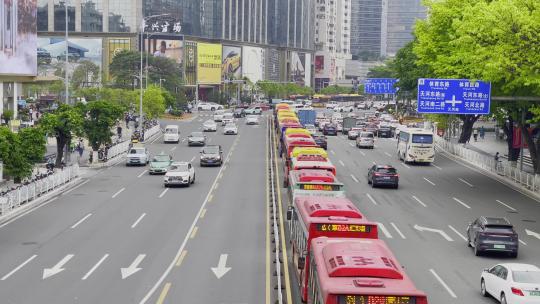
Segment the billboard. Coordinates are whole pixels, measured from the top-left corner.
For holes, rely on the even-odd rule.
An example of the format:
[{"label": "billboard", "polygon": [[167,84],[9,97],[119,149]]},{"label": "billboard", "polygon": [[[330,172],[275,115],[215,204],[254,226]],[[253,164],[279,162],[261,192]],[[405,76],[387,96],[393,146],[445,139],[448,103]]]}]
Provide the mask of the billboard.
[{"label": "billboard", "polygon": [[290,69],[290,81],[302,86],[306,85],[306,54],[293,51],[291,52]]},{"label": "billboard", "polygon": [[37,0],[5,0],[0,2],[0,75],[35,76],[37,72],[37,55],[36,51],[37,45]]},{"label": "billboard", "polygon": [[167,36],[153,35],[151,36],[146,36],[144,40],[144,50],[156,57],[163,57],[168,58],[173,60],[181,66],[183,61],[184,44],[182,36]]},{"label": "billboard", "polygon": [[243,46],[243,63],[244,71],[243,75],[248,78],[251,82],[255,83],[264,79],[265,71],[265,50],[259,47]]},{"label": "billboard", "polygon": [[323,78],[326,76],[325,73],[325,56],[323,55],[316,55],[315,58],[314,63],[315,77],[318,78]]},{"label": "billboard", "polygon": [[222,44],[197,43],[197,79],[198,83],[203,84],[221,84],[222,52]]},{"label": "billboard", "polygon": [[[91,86],[97,84],[100,80],[100,73],[102,70],[102,38],[93,39],[89,38],[70,38],[68,48],[68,74],[75,86]],[[37,40],[39,58],[38,63],[38,75],[42,76],[64,78],[64,72],[66,65],[65,61],[66,57],[65,50],[66,46],[64,37],[59,36],[57,37],[42,37]]]},{"label": "billboard", "polygon": [[197,43],[190,41],[186,41],[184,45],[184,77],[186,85],[196,85],[197,79],[196,75],[197,71],[197,56],[196,58],[197,50]]},{"label": "billboard", "polygon": [[113,59],[116,55],[117,54],[124,50],[130,50],[131,48],[131,39],[129,38],[109,38],[108,41],[108,59],[107,61],[110,65]]},{"label": "billboard", "polygon": [[223,50],[222,57],[223,61],[222,66],[222,79],[240,79],[242,76],[242,50],[240,47],[228,46],[223,46]]},{"label": "billboard", "polygon": [[279,82],[281,73],[281,67],[280,52],[276,49],[269,48],[265,50],[265,80]]}]

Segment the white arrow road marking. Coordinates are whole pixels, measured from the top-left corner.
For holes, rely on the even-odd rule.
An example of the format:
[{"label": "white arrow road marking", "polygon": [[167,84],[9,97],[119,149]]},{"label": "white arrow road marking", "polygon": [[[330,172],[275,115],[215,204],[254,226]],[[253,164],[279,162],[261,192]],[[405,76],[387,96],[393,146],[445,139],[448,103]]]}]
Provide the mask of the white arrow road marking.
[{"label": "white arrow road marking", "polygon": [[54,266],[51,268],[45,268],[43,271],[43,280],[44,280],[61,272],[65,270],[66,269],[62,268],[65,264],[75,256],[72,254],[68,254]]},{"label": "white arrow road marking", "polygon": [[474,185],[473,185],[467,181],[461,178],[458,178],[458,180],[464,183],[470,187],[474,187]]},{"label": "white arrow road marking", "polygon": [[377,203],[369,193],[366,194],[369,199],[374,205],[378,205]]},{"label": "white arrow road marking", "polygon": [[27,264],[37,257],[37,255],[34,255],[32,256],[24,262],[18,266],[10,272],[1,278],[2,281],[7,279],[12,275],[18,271],[22,268]]},{"label": "white arrow road marking", "polygon": [[453,200],[459,203],[465,207],[469,209],[471,209],[471,207],[465,203],[458,199],[454,197],[453,196]]},{"label": "white arrow road marking", "polygon": [[415,196],[412,196],[412,198],[424,207],[426,207],[428,206],[419,199]]},{"label": "white arrow road marking", "polygon": [[406,238],[403,234],[393,222],[390,223],[393,228],[395,229],[402,239],[406,239]]},{"label": "white arrow road marking", "polygon": [[112,198],[115,198],[116,197],[125,190],[125,188],[121,188],[121,189],[114,194],[113,194]]},{"label": "white arrow road marking", "polygon": [[75,228],[83,222],[88,218],[93,215],[91,214],[93,213],[90,213],[88,214],[73,225],[72,224],[71,229],[74,229]]},{"label": "white arrow road marking", "polygon": [[425,231],[436,233],[438,233],[444,238],[448,241],[452,242],[454,240],[447,234],[443,230],[430,228],[420,226],[416,224],[415,223],[414,228],[417,230],[422,232]]},{"label": "white arrow road marking", "polygon": [[81,278],[81,280],[85,280],[101,265],[104,261],[104,260],[108,258],[109,254],[105,254],[88,272]]},{"label": "white arrow road marking", "polygon": [[159,198],[162,198],[166,193],[169,189],[170,188],[166,188],[166,189],[162,191],[162,192],[159,196]]},{"label": "white arrow road marking", "polygon": [[352,174],[351,173],[351,177],[355,182],[359,183],[359,180]]},{"label": "white arrow road marking", "polygon": [[146,213],[143,213],[132,225],[131,227],[132,229],[136,227],[139,223],[146,215]]},{"label": "white arrow road marking", "polygon": [[226,267],[227,257],[228,259],[228,254],[221,254],[219,259],[218,266],[216,267],[212,267],[211,269],[218,279],[221,279],[227,272],[231,270],[231,268],[230,267]]},{"label": "white arrow road marking", "polygon": [[453,291],[442,279],[435,271],[436,270],[430,269],[430,271],[432,274],[438,281],[447,291],[450,295],[451,297],[456,298],[457,298],[456,294]]},{"label": "white arrow road marking", "polygon": [[535,232],[527,229],[525,229],[526,234],[530,236],[532,236],[540,240],[540,233]]},{"label": "white arrow road marking", "polygon": [[379,228],[387,238],[393,238],[392,236],[386,227],[381,223],[377,222],[377,224]]},{"label": "white arrow road marking", "polygon": [[437,185],[425,177],[422,178],[433,186]]},{"label": "white arrow road marking", "polygon": [[143,176],[147,171],[148,173],[148,170],[144,170],[144,171],[140,173],[137,177],[139,178]]},{"label": "white arrow road marking", "polygon": [[456,229],[453,226],[449,225],[448,225],[451,230],[453,231],[461,238],[465,241],[467,241],[467,238]]},{"label": "white arrow road marking", "polygon": [[513,211],[516,211],[516,209],[505,203],[499,200],[496,200],[497,202]]},{"label": "white arrow road marking", "polygon": [[143,254],[139,254],[132,263],[129,267],[125,268],[121,268],[121,273],[122,279],[125,279],[134,274],[142,269],[138,267],[139,265],[145,257],[147,255]]}]

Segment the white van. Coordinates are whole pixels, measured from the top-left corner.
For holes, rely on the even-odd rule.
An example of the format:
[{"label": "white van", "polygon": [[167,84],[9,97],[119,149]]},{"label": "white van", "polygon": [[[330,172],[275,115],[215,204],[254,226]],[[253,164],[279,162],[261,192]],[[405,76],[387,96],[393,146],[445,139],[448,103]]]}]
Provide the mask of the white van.
[{"label": "white van", "polygon": [[165,127],[164,138],[164,143],[169,143],[171,142],[178,143],[180,139],[180,135],[179,128],[177,125],[168,125]]}]

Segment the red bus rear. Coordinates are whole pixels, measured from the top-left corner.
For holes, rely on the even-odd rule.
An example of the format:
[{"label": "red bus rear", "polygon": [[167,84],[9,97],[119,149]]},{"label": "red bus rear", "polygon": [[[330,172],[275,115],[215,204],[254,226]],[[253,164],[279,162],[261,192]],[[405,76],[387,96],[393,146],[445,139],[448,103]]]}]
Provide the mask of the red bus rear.
[{"label": "red bus rear", "polygon": [[333,239],[323,237],[312,240],[309,278],[308,283],[308,304],[428,304],[427,295],[416,288],[386,244],[382,240],[366,239]]},{"label": "red bus rear", "polygon": [[[296,147],[318,147],[318,146],[313,139],[314,138],[301,138],[285,136],[284,141],[284,147],[283,151],[285,154],[285,159],[288,161],[286,162],[290,161],[290,156],[292,152],[292,150]],[[287,162],[286,165],[288,165]]]},{"label": "red bus rear", "polygon": [[289,170],[305,170],[309,169],[324,170],[332,173],[335,177],[336,173],[336,167],[332,164],[330,160],[322,156],[318,155],[300,155],[297,157],[292,157],[285,167],[284,183],[284,187],[288,187],[289,179]]},{"label": "red bus rear", "polygon": [[377,224],[369,221],[365,218],[353,202],[346,198],[336,198],[316,196],[299,196],[294,199],[294,203],[288,213],[290,237],[292,243],[293,263],[297,271],[296,271],[303,301],[307,301],[307,287],[309,268],[309,255],[312,239],[324,236],[334,238],[360,238],[377,239],[378,235]]}]

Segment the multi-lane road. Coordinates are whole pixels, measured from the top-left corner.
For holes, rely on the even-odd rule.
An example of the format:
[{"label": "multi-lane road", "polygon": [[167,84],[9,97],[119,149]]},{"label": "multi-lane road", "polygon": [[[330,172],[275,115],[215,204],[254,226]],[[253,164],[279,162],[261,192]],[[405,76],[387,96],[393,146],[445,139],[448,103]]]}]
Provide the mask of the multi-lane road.
[{"label": "multi-lane road", "polygon": [[[162,176],[150,176],[146,167],[125,167],[123,161],[88,178],[78,186],[25,215],[0,225],[0,303],[181,303],[250,304],[273,303],[275,293],[269,207],[268,202],[266,117],[262,117],[260,126],[247,126],[240,119],[238,136],[227,136],[208,132],[209,144],[222,144],[226,161],[222,167],[200,168],[198,164],[199,148],[186,146],[185,135],[198,130],[209,115],[200,114],[190,121],[178,122],[184,141],[173,145],[163,144],[161,136],[146,145],[153,154],[163,152],[171,154],[175,160],[192,161],[196,168],[196,183],[190,188],[163,188]],[[404,165],[396,159],[396,140],[377,138],[375,150],[361,150],[343,136],[328,137],[328,151],[349,196],[367,217],[380,224],[380,237],[388,243],[417,286],[428,294],[431,304],[465,304],[495,303],[479,294],[479,278],[481,270],[496,263],[512,261],[539,264],[540,238],[525,231],[540,232],[540,203],[440,153],[432,166]],[[476,257],[464,241],[467,223],[479,215],[505,216],[514,224],[521,240],[519,257],[515,259],[498,256]],[[394,165],[400,172],[399,190],[370,188],[365,177],[372,163]],[[284,290],[285,298],[291,293],[292,303],[300,303],[295,296],[295,279],[290,277],[291,289]],[[287,203],[285,190],[281,188],[284,207]]]}]

